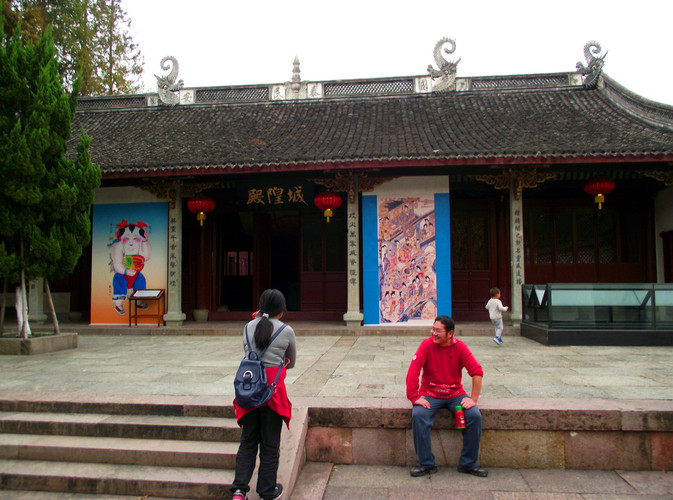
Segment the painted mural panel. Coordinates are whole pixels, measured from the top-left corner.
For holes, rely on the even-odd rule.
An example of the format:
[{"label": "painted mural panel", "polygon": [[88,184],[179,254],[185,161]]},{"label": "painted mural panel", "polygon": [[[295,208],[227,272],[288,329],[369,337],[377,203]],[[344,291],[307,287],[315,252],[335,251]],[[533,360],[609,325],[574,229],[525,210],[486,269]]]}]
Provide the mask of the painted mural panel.
[{"label": "painted mural panel", "polygon": [[[97,204],[93,206],[92,265],[91,324],[128,324],[129,304],[128,296],[135,290],[144,289],[166,289],[167,263],[168,203],[131,203],[129,204]],[[139,301],[138,306],[140,315],[144,309],[157,306]],[[156,319],[147,319],[140,318],[139,323],[156,323]]]},{"label": "painted mural panel", "polygon": [[437,281],[434,194],[415,196],[378,196],[379,290],[379,323],[401,323],[419,320],[433,320],[437,313]]}]

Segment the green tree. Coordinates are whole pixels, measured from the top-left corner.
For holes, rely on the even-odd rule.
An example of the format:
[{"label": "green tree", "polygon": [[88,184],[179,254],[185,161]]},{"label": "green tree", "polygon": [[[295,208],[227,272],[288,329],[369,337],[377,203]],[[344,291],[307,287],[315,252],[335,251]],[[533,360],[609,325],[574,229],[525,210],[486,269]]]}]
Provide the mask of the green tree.
[{"label": "green tree", "polygon": [[37,44],[47,28],[51,28],[59,63],[59,71],[64,77],[66,88],[71,89],[76,78],[80,80],[79,95],[93,95],[140,92],[143,67],[143,59],[138,47],[128,32],[132,21],[121,7],[120,0],[1,0],[6,33],[13,33],[20,21],[22,38]]},{"label": "green tree", "polygon": [[143,69],[143,59],[137,44],[133,40],[128,31],[131,21],[121,7],[120,0],[96,0],[94,17],[97,21],[94,39],[94,46],[97,50],[96,60],[97,60],[96,82],[102,85],[105,94],[126,94],[138,92],[141,86],[141,80]]},{"label": "green tree", "polygon": [[[90,237],[90,214],[94,188],[100,185],[100,169],[91,163],[88,151],[90,140],[83,132],[75,159],[66,158],[66,142],[71,134],[71,120],[76,107],[78,86],[76,80],[71,94],[65,93],[58,67],[58,60],[49,28],[36,46],[29,40],[24,43],[18,26],[10,38],[0,31],[2,43],[0,50],[0,271],[7,282],[20,282],[23,305],[21,334],[24,338],[30,335],[25,305],[25,282],[38,277],[49,279],[71,273]],[[59,327],[52,309],[56,332]]]}]

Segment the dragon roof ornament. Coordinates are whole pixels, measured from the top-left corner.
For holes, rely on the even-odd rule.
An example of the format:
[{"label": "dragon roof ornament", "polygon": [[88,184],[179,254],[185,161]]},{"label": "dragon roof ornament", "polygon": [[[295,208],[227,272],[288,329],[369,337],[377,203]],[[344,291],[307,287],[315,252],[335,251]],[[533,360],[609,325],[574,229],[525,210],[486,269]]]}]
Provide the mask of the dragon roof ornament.
[{"label": "dragon roof ornament", "polygon": [[166,56],[161,61],[160,65],[162,69],[166,71],[170,70],[168,74],[164,76],[159,76],[155,74],[157,81],[159,98],[162,103],[173,106],[179,103],[180,99],[178,94],[174,93],[180,90],[184,85],[183,80],[177,81],[177,78],[179,66],[176,58],[172,56]]},{"label": "dragon roof ornament", "polygon": [[603,55],[599,57],[602,49],[599,43],[595,41],[589,41],[584,46],[584,54],[587,64],[586,68],[581,61],[577,62],[576,67],[583,77],[583,84],[585,88],[595,88],[604,65],[604,60],[607,55],[607,52]]},{"label": "dragon roof ornament", "polygon": [[434,51],[434,59],[439,69],[434,69],[432,65],[428,65],[428,72],[433,81],[432,91],[439,92],[455,90],[456,86],[456,80],[457,66],[461,59],[451,61],[447,61],[442,54],[442,49],[447,43],[451,48],[444,48],[444,53],[449,55],[454,53],[456,49],[456,44],[455,39],[444,37],[435,44]]}]

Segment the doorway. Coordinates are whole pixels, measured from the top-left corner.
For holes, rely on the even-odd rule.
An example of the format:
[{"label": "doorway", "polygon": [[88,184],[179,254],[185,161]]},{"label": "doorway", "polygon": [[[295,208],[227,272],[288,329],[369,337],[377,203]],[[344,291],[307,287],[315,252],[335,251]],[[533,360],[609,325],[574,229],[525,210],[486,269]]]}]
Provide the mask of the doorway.
[{"label": "doorway", "polygon": [[485,321],[489,319],[484,307],[489,297],[489,291],[497,279],[496,268],[496,243],[495,238],[496,230],[495,207],[486,200],[452,200],[451,209],[451,240],[452,312],[454,319],[464,321]]},{"label": "doorway", "polygon": [[[250,312],[256,310],[258,297],[266,288],[276,288],[282,291],[286,298],[288,311],[297,311],[299,307],[299,214],[294,211],[260,212],[236,212],[223,214],[219,222],[216,251],[218,255],[217,313]],[[226,318],[220,314],[221,320]]]}]

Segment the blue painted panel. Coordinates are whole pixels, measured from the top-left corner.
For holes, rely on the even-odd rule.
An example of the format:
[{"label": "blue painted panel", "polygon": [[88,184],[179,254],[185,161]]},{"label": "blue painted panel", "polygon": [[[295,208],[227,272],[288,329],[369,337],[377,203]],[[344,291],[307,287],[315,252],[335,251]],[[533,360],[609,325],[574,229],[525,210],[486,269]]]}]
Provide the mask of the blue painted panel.
[{"label": "blue painted panel", "polygon": [[380,289],[379,285],[378,230],[377,195],[367,195],[362,197],[362,250],[363,254],[362,258],[363,278],[363,306],[364,324],[379,324],[379,305],[380,299],[379,294]]},{"label": "blue painted panel", "polygon": [[449,193],[439,193],[434,196],[435,203],[436,247],[437,298],[437,307],[438,315],[452,316],[451,246],[450,233],[451,233],[450,220],[450,197]]}]

